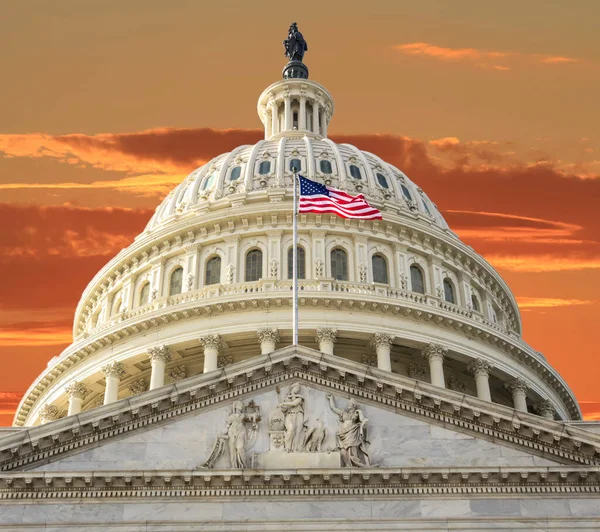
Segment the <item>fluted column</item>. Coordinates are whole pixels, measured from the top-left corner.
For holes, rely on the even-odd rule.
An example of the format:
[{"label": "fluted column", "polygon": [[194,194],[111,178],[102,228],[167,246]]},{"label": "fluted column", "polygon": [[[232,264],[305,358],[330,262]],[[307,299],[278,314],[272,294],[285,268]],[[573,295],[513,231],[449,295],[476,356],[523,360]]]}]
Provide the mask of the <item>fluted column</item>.
[{"label": "fluted column", "polygon": [[443,366],[443,360],[448,351],[443,346],[433,343],[429,343],[422,353],[422,356],[428,360],[429,364],[431,380],[431,384],[445,388],[445,382]]},{"label": "fluted column", "polygon": [[301,130],[305,130],[306,128],[306,97],[305,95],[301,95],[300,100],[299,121],[299,129]]},{"label": "fluted column", "polygon": [[221,336],[218,334],[209,334],[200,338],[199,340],[204,349],[204,373],[207,373],[216,370],[218,366],[217,361],[220,347],[222,343]]},{"label": "fluted column", "polygon": [[550,400],[543,400],[535,406],[535,411],[541,416],[547,419],[554,420],[555,414],[555,410],[554,406]]},{"label": "fluted column", "polygon": [[327,115],[325,107],[321,107],[320,114],[320,134],[324,137],[328,136],[327,135]]},{"label": "fluted column", "polygon": [[278,107],[274,100],[270,102],[271,116],[271,135],[274,135],[278,133],[278,119],[279,121],[278,114]]},{"label": "fluted column", "polygon": [[275,350],[277,341],[279,341],[279,334],[277,328],[265,328],[257,331],[261,347],[261,354],[263,355],[271,353]]},{"label": "fluted column", "polygon": [[292,117],[291,114],[291,98],[288,94],[284,96],[284,130],[288,131],[292,129],[291,122]]},{"label": "fluted column", "polygon": [[85,396],[89,391],[88,387],[83,383],[74,381],[64,388],[69,400],[68,412],[67,415],[69,416],[77,414],[81,412],[83,400]]},{"label": "fluted column", "polygon": [[165,377],[165,368],[166,364],[171,358],[171,354],[169,348],[165,345],[155,347],[148,349],[148,354],[151,364],[152,369],[151,371],[150,390],[152,390],[163,386]]},{"label": "fluted column", "polygon": [[472,361],[467,367],[468,371],[474,375],[476,383],[477,395],[480,399],[490,402],[492,401],[489,383],[489,374],[492,368],[490,364],[482,359],[479,358]]},{"label": "fluted column", "polygon": [[528,388],[527,383],[525,380],[519,377],[505,384],[505,388],[511,392],[512,394],[514,406],[515,409],[521,411],[526,412],[528,411],[527,407],[526,394]]},{"label": "fluted column", "polygon": [[61,413],[57,406],[52,404],[45,404],[40,410],[40,414],[41,424],[43,425],[49,422],[57,420],[61,417]]},{"label": "fluted column", "polygon": [[336,339],[337,334],[337,330],[333,328],[324,327],[316,329],[316,339],[319,345],[319,349],[322,353],[330,355],[334,355],[334,346]]},{"label": "fluted column", "polygon": [[117,401],[118,397],[118,391],[121,378],[125,375],[125,370],[123,364],[119,362],[112,362],[102,368],[102,371],[105,377],[106,385],[104,399],[104,405]]},{"label": "fluted column", "polygon": [[319,105],[317,101],[313,99],[312,104],[312,109],[313,113],[312,122],[312,127],[313,133],[318,134],[319,134]]},{"label": "fluted column", "polygon": [[387,371],[391,371],[391,359],[390,354],[392,345],[394,340],[394,336],[386,333],[375,333],[371,341],[371,344],[375,349],[377,356],[377,368]]}]

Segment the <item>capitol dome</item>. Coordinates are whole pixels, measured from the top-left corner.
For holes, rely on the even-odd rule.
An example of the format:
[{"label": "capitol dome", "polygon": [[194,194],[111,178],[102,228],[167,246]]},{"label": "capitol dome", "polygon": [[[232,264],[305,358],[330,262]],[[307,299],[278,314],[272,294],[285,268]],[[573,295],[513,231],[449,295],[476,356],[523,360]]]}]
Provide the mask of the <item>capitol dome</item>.
[{"label": "capitol dome", "polygon": [[556,420],[581,420],[579,407],[571,390],[543,356],[522,339],[521,320],[516,300],[501,276],[479,255],[453,233],[430,197],[399,169],[371,153],[328,139],[328,127],[334,112],[333,98],[323,86],[308,79],[308,72],[287,70],[283,79],[267,87],[259,97],[257,109],[265,131],[265,139],[218,156],[191,173],[159,205],[144,231],[96,274],[83,293],[75,313],[72,344],[51,361],[24,396],[15,417],[14,426],[33,426],[85,411],[201,374],[219,371],[292,344],[292,168],[312,180],[355,194],[360,193],[383,214],[383,220],[348,220],[331,215],[305,214],[298,215],[299,344],[308,348],[399,375],[468,396]]}]

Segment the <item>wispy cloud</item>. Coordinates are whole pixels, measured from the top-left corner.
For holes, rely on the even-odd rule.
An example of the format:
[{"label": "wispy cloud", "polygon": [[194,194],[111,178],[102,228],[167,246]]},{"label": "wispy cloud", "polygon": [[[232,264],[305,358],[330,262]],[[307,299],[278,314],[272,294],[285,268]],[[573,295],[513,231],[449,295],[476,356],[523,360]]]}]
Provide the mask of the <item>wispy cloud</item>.
[{"label": "wispy cloud", "polygon": [[589,258],[552,255],[521,255],[517,256],[497,255],[492,253],[486,255],[486,259],[494,266],[499,269],[517,272],[545,272],[574,271],[590,269],[600,269],[600,257]]},{"label": "wispy cloud", "polygon": [[576,306],[593,304],[596,302],[592,300],[568,299],[556,298],[526,297],[516,297],[518,305],[521,309],[544,308],[552,308],[570,306]]}]

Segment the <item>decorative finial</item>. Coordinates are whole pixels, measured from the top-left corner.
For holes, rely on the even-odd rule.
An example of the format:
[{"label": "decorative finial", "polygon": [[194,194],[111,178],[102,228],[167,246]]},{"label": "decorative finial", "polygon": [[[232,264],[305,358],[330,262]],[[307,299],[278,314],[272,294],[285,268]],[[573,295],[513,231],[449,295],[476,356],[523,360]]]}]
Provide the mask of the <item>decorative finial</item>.
[{"label": "decorative finial", "polygon": [[304,54],[308,49],[307,44],[303,36],[298,29],[297,23],[293,22],[290,26],[288,32],[288,37],[283,43],[285,50],[285,54],[289,61],[283,71],[283,75],[284,79],[291,79],[295,78],[308,79],[308,68],[303,63]]}]

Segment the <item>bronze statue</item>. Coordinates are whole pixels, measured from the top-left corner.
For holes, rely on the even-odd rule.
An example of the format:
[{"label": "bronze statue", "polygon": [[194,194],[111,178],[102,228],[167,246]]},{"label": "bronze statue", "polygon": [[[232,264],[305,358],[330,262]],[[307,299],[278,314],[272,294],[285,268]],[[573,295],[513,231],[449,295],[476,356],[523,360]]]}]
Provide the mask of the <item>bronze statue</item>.
[{"label": "bronze statue", "polygon": [[302,34],[298,30],[297,22],[293,22],[290,26],[287,39],[282,42],[285,48],[285,54],[289,59],[291,61],[297,61],[302,62],[303,60],[304,53],[308,50],[306,41],[304,39]]}]

